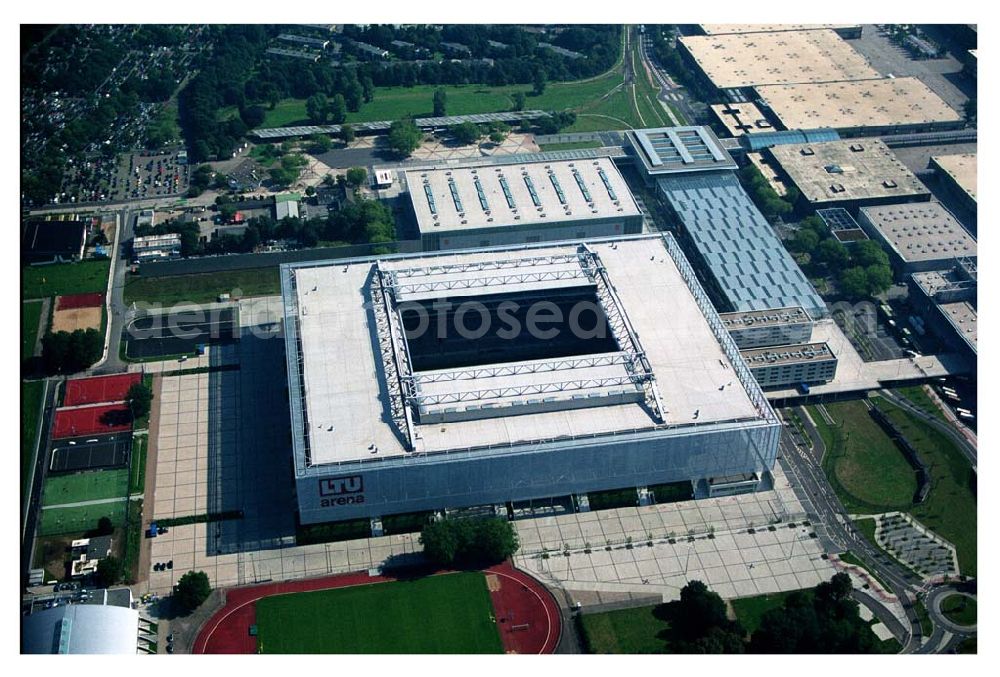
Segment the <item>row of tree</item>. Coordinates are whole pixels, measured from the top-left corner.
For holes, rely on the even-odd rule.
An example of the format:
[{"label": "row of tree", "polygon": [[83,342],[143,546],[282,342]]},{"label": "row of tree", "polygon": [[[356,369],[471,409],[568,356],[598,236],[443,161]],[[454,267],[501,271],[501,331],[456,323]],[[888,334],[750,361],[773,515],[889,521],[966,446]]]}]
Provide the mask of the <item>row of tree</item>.
[{"label": "row of tree", "polygon": [[786,216],[792,213],[799,196],[798,190],[793,186],[789,187],[785,198],[781,198],[756,166],[752,164],[748,164],[739,170],[739,176],[742,184],[762,214],[769,219],[778,216]]},{"label": "row of tree", "polygon": [[857,241],[848,247],[834,237],[819,216],[809,216],[802,221],[799,229],[787,244],[789,250],[808,255],[807,270],[813,275],[829,275],[837,280],[841,293],[849,299],[858,299],[878,296],[891,286],[893,278],[888,256],[877,242],[870,240]]},{"label": "row of tree", "polygon": [[431,523],[423,528],[420,539],[425,555],[431,562],[444,567],[481,565],[489,565],[505,560],[516,552],[519,546],[518,538],[509,520],[497,518],[488,519],[446,519]]}]

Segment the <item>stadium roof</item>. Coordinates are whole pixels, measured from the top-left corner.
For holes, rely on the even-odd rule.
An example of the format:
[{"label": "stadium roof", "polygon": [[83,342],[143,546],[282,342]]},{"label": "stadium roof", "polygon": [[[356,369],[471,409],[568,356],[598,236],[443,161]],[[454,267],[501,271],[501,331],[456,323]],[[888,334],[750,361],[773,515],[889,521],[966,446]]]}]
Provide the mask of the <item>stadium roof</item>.
[{"label": "stadium roof", "polygon": [[763,85],[756,88],[757,93],[786,129],[828,127],[840,130],[863,130],[867,128],[954,123],[962,123],[962,117],[927,86],[915,77],[899,77],[889,79],[823,83],[806,83],[783,85]]},{"label": "stadium roof", "polygon": [[916,262],[966,256],[976,256],[977,246],[975,240],[943,205],[937,202],[923,202],[863,207],[860,212],[904,262]]},{"label": "stadium roof", "polygon": [[[526,110],[439,117],[415,118],[414,122],[418,127],[429,129],[453,126],[465,122],[472,122],[476,124],[483,124],[493,122],[516,122],[547,117],[550,113],[539,110]],[[341,130],[341,125],[307,125],[257,129],[249,133],[260,139],[275,139],[323,134],[338,134]],[[349,123],[355,131],[385,131],[389,129],[392,121],[374,121],[370,122]]]},{"label": "stadium roof", "polygon": [[721,89],[748,87],[771,84],[879,79],[883,76],[872,68],[867,60],[832,30],[811,30],[701,36],[682,36],[679,41],[715,86]]},{"label": "stadium roof", "polygon": [[634,152],[645,168],[647,174],[656,176],[674,173],[683,173],[736,168],[736,163],[724,148],[710,128],[701,126],[630,130],[625,135]]},{"label": "stadium roof", "polygon": [[769,224],[749,198],[734,175],[726,173],[665,177],[658,180],[659,188],[673,208],[733,311],[760,310],[799,306],[816,318],[826,314],[826,306],[780,241]]},{"label": "stadium roof", "polygon": [[581,161],[539,162],[481,167],[452,167],[407,171],[405,177],[420,232],[425,233],[456,231],[519,225],[547,225],[572,221],[641,215],[640,211],[621,175],[609,157]]},{"label": "stadium roof", "polygon": [[117,606],[72,604],[39,611],[23,617],[21,647],[23,654],[137,654],[139,611]]},{"label": "stadium roof", "polygon": [[861,200],[916,197],[929,197],[930,192],[880,139],[864,138],[821,143],[795,144],[774,146],[769,151],[795,184],[805,199],[815,205]]},{"label": "stadium roof", "polygon": [[931,162],[951,178],[960,189],[967,193],[970,199],[977,202],[977,154],[971,153],[969,154],[958,154],[938,156],[932,156]]},{"label": "stadium roof", "polygon": [[[649,235],[577,242],[283,265],[281,269],[285,308],[290,392],[302,394],[292,399],[293,439],[296,445],[297,474],[309,473],[309,466],[351,462],[386,462],[415,455],[505,448],[547,441],[711,425],[752,424],[774,416],[671,236]],[[410,351],[418,340],[399,327],[400,308],[413,308],[416,302],[434,302],[444,293],[457,301],[488,298],[528,291],[539,299],[567,293],[593,294],[607,315],[616,350],[551,359],[504,360],[491,351],[488,363],[453,369],[417,370]],[[421,422],[424,418],[446,417],[447,424]]]}]

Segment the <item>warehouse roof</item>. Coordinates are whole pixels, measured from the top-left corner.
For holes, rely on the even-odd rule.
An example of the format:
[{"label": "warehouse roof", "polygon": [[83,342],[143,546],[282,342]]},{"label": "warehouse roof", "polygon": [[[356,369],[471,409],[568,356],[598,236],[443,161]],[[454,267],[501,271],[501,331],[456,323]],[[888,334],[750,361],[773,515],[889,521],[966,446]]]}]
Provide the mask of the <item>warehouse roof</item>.
[{"label": "warehouse roof", "polygon": [[975,352],[977,352],[977,309],[966,301],[953,303],[939,304],[939,308],[942,313],[971,348]]},{"label": "warehouse roof", "polygon": [[658,180],[658,186],[679,217],[706,265],[734,311],[761,310],[799,306],[816,318],[826,314],[826,306],[764,218],[731,172],[721,173],[665,177]]},{"label": "warehouse roof", "polygon": [[408,171],[405,176],[420,233],[445,232],[522,225],[546,225],[591,219],[636,216],[641,213],[624,180],[609,157],[602,157],[589,160],[528,163],[472,167],[448,167]]},{"label": "warehouse roof", "polygon": [[879,80],[758,86],[756,90],[759,96],[774,113],[786,129],[829,127],[843,130],[937,123],[961,123],[962,117],[921,81],[913,76]]},{"label": "warehouse roof", "polygon": [[700,28],[708,35],[738,34],[768,32],[796,31],[822,29],[854,28],[858,24],[784,24],[780,23],[776,24],[755,23],[751,24],[737,24],[700,24]]},{"label": "warehouse roof", "polygon": [[863,207],[861,213],[904,262],[914,262],[964,256],[976,256],[977,247],[975,239],[964,229],[958,221],[940,202],[922,202]]},{"label": "warehouse roof", "polygon": [[737,137],[742,135],[773,131],[774,127],[756,105],[750,102],[714,104],[710,107],[718,120],[724,125],[731,136]]},{"label": "warehouse roof", "polygon": [[[771,419],[770,410],[673,239],[668,235],[648,235],[552,244],[282,265],[282,286],[285,299],[290,392],[303,394],[292,401],[294,441],[307,440],[308,449],[296,446],[297,467],[356,461],[379,462],[416,454],[467,450],[599,435]],[[556,289],[594,293],[609,316],[615,316],[611,330],[620,351],[546,360],[504,361],[491,354],[494,363],[431,371],[412,369],[411,349],[417,339],[395,327],[397,301],[410,308],[419,300],[433,300],[441,288],[467,301],[525,289],[548,299]],[[636,373],[652,375],[659,411],[634,399]],[[468,419],[422,425],[420,416],[448,414]],[[399,389],[397,378],[414,383],[411,390]],[[635,362],[634,347],[641,342],[642,361]],[[510,410],[521,415],[496,415]]]},{"label": "warehouse roof", "polygon": [[966,192],[973,201],[977,201],[977,154],[959,154],[939,156],[933,156],[930,161],[952,179],[962,190]]},{"label": "warehouse roof", "polygon": [[877,79],[883,77],[869,65],[867,60],[832,30],[814,30],[680,37],[679,41],[688,51],[715,86],[721,89],[746,87],[772,84]]},{"label": "warehouse roof", "polygon": [[625,135],[634,152],[650,175],[659,175],[736,168],[736,163],[724,148],[710,128],[701,126],[630,130]]},{"label": "warehouse roof", "polygon": [[821,143],[778,145],[768,150],[795,184],[806,200],[814,204],[818,204],[856,200],[929,196],[929,191],[880,139],[865,138]]}]

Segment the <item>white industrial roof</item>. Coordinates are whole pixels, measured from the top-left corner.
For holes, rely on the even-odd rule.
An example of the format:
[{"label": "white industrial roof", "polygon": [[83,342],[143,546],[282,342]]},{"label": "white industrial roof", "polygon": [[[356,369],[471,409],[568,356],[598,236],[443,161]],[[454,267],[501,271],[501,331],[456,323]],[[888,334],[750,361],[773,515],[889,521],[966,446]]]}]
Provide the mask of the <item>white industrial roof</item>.
[{"label": "white industrial roof", "polygon": [[953,258],[963,256],[976,256],[977,248],[976,241],[944,206],[937,202],[924,202],[865,207],[860,211],[904,261],[911,262]]},{"label": "white industrial roof", "polygon": [[35,612],[23,619],[21,651],[26,654],[137,654],[139,613],[135,610],[114,606],[83,604],[71,604]]},{"label": "white industrial roof", "polygon": [[[372,311],[371,285],[377,264],[367,261],[325,262],[287,266],[286,273],[294,276],[301,355],[300,363],[310,460],[313,465],[407,455],[407,450],[385,412],[387,392],[381,375],[383,360]],[[666,425],[702,424],[761,416],[726,354],[660,235],[588,241],[587,246],[599,256],[625,313],[641,342],[661,395]],[[503,446],[557,438],[648,429],[661,425],[642,404],[628,403],[433,424],[414,424],[414,452],[434,452],[485,446]],[[384,272],[460,264],[496,265],[498,261],[547,256],[575,256],[581,251],[577,242],[523,247],[388,258],[379,265]],[[593,379],[619,372],[610,366],[599,373],[587,368],[572,372],[573,378]],[[563,280],[536,280],[536,290],[567,283]],[[532,374],[527,382],[536,383],[543,375]],[[461,295],[467,297],[475,290],[463,289]],[[480,287],[491,293],[496,288]]]},{"label": "white industrial roof", "polygon": [[609,157],[593,159],[415,170],[406,172],[405,177],[421,234],[508,226],[545,225],[592,219],[636,216],[641,214],[623,178]]},{"label": "white industrial roof", "polygon": [[930,159],[935,164],[952,179],[961,190],[965,191],[973,201],[977,201],[977,154],[972,153],[968,154],[958,154],[938,156],[934,156]]}]

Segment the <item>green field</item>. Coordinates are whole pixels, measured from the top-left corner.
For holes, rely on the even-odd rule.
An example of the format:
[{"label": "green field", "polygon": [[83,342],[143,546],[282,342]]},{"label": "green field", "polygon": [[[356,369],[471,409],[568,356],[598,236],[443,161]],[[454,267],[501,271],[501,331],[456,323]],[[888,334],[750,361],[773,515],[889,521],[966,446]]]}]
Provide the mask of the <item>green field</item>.
[{"label": "green field", "polygon": [[79,262],[38,266],[27,266],[22,269],[22,299],[31,299],[70,294],[97,292],[101,292],[107,289],[110,260],[104,259]]},{"label": "green field", "polygon": [[21,445],[22,449],[21,464],[21,481],[22,491],[27,492],[28,488],[28,480],[37,437],[38,423],[44,387],[44,381],[23,381],[21,385]]},{"label": "green field", "polygon": [[917,487],[915,473],[901,452],[869,415],[864,402],[860,400],[827,404],[826,408],[838,425],[828,426],[814,407],[810,407],[810,413],[828,449],[823,461],[824,470],[847,509],[854,513],[882,512],[909,507]]},{"label": "green field", "polygon": [[132,451],[132,461],[129,471],[128,494],[141,494],[144,490],[146,471],[147,444],[148,436],[138,436],[133,438]]},{"label": "green field", "polygon": [[579,142],[553,143],[549,144],[541,144],[540,148],[542,152],[571,150],[597,148],[601,147],[601,143],[597,141],[581,141]]},{"label": "green field", "polygon": [[900,388],[895,391],[897,394],[903,396],[918,408],[938,418],[942,421],[948,423],[948,420],[944,413],[920,386],[910,386],[912,387]]},{"label": "green field", "polygon": [[125,497],[128,491],[129,469],[119,469],[101,470],[65,475],[49,475],[46,479],[43,492],[42,505],[48,506],[121,497]]},{"label": "green field", "polygon": [[957,594],[946,596],[941,602],[940,608],[945,617],[957,624],[965,626],[971,626],[977,624],[977,603],[976,599],[963,595]]},{"label": "green field", "polygon": [[599,613],[582,615],[579,620],[588,651],[597,654],[644,654],[665,652],[666,642],[658,635],[669,630],[669,624],[654,615],[655,606],[642,607]]},{"label": "green field", "polygon": [[41,316],[42,305],[42,301],[31,301],[22,303],[21,308],[21,357],[22,363],[32,357],[37,338],[39,325]]},{"label": "green field", "polygon": [[785,599],[790,593],[784,592],[730,600],[735,616],[749,635],[758,629],[761,620],[765,613],[772,609],[782,607]]},{"label": "green field", "polygon": [[163,277],[131,277],[125,282],[124,299],[127,304],[134,302],[159,303],[168,305],[185,302],[198,303],[214,302],[221,293],[231,293],[236,289],[241,290],[241,297],[272,295],[280,293],[279,267],[273,267],[199,274]]},{"label": "green field", "polygon": [[449,574],[408,581],[375,584],[331,590],[266,597],[256,603],[258,645],[261,653],[280,654],[333,653],[380,654],[503,653],[484,576],[479,572]]},{"label": "green field", "polygon": [[125,518],[126,500],[115,502],[69,508],[59,508],[43,509],[39,535],[45,536],[83,532],[97,527],[100,517],[108,516],[114,524],[121,524]]}]

